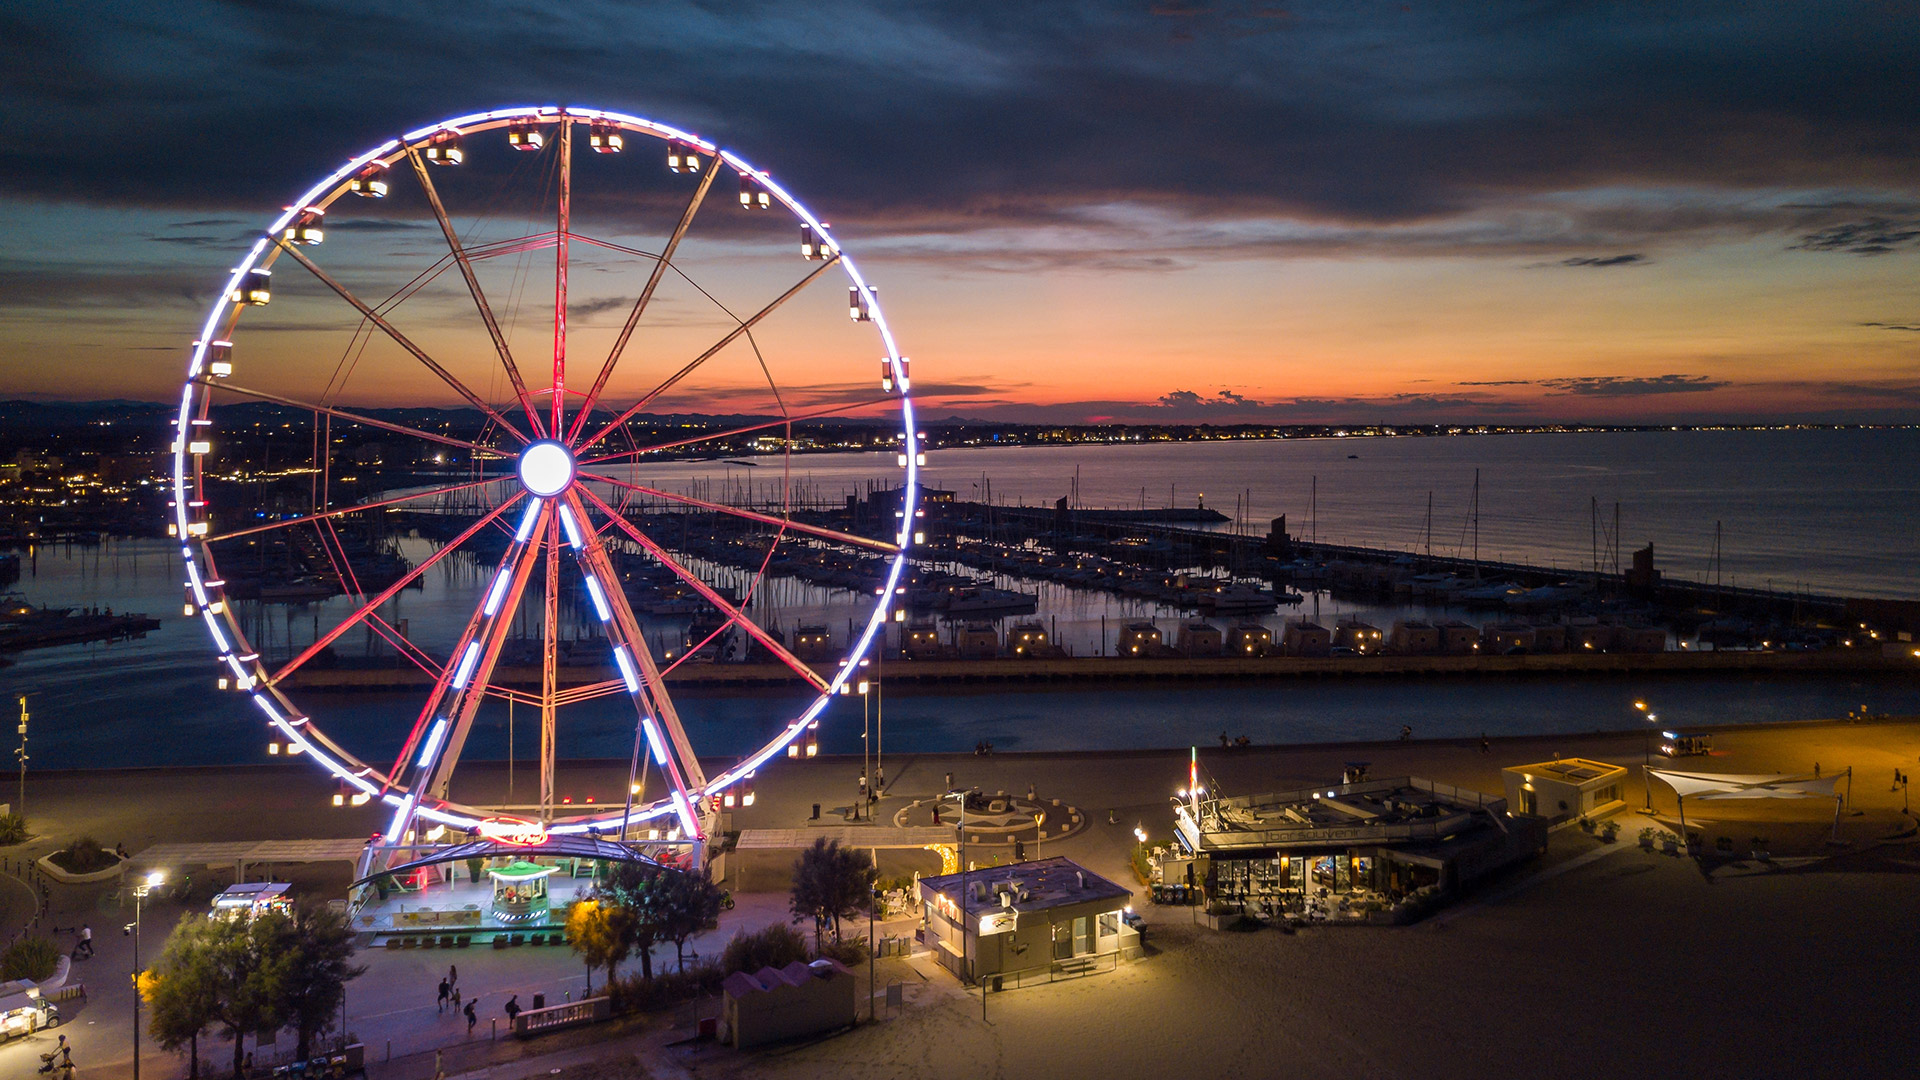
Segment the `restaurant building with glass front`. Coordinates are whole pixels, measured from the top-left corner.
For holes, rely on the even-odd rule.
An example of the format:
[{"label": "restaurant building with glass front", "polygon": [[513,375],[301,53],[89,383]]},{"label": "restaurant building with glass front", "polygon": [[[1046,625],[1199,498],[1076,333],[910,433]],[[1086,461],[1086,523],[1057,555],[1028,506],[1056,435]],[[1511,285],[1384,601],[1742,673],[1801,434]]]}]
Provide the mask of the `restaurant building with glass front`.
[{"label": "restaurant building with glass front", "polygon": [[1509,813],[1505,799],[1416,778],[1398,778],[1231,798],[1189,798],[1176,803],[1176,838],[1213,919],[1248,917],[1267,920],[1295,917],[1388,923],[1410,921],[1480,877],[1538,853],[1545,845],[1545,821]]}]

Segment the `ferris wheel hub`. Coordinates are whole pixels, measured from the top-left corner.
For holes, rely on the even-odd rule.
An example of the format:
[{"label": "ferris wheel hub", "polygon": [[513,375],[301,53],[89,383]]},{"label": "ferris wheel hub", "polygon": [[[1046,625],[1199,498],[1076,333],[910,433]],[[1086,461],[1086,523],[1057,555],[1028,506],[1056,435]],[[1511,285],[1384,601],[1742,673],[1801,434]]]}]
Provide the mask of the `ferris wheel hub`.
[{"label": "ferris wheel hub", "polygon": [[576,468],[572,453],[558,441],[542,440],[528,445],[520,455],[517,470],[523,486],[534,496],[544,498],[555,496],[566,490],[575,478]]}]

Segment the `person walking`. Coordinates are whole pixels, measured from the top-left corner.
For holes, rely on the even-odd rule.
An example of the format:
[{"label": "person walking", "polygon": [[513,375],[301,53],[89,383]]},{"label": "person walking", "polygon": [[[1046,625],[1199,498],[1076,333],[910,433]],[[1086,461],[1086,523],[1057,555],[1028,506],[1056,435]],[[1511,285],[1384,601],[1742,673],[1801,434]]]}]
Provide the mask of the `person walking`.
[{"label": "person walking", "polygon": [[467,1022],[467,1030],[470,1038],[477,1023],[477,1014],[476,1009],[477,999],[469,999],[465,1005],[463,1012]]},{"label": "person walking", "polygon": [[94,954],[94,947],[92,941],[92,932],[89,925],[83,924],[78,933],[79,939],[75,950],[79,955],[78,959],[91,959]]},{"label": "person walking", "polygon": [[450,984],[444,977],[438,985],[437,1011],[444,1012],[451,998],[452,989]]},{"label": "person walking", "polygon": [[510,996],[508,1002],[504,1005],[503,1010],[506,1014],[509,1021],[510,1028],[517,1016],[522,1010],[517,1000],[517,993]]},{"label": "person walking", "polygon": [[443,1051],[440,1049],[435,1049],[435,1055],[434,1076],[433,1080],[445,1080],[446,1074],[444,1069],[443,1056]]},{"label": "person walking", "polygon": [[450,985],[457,989],[457,966],[450,964],[447,980]]}]

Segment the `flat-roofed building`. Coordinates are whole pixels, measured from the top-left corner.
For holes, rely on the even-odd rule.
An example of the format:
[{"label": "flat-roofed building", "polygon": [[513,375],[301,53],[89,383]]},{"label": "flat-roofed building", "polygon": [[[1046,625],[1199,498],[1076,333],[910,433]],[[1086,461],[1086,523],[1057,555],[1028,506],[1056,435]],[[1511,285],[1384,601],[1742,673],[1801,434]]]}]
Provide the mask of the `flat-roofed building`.
[{"label": "flat-roofed building", "polygon": [[1622,792],[1628,773],[1627,767],[1581,758],[1565,758],[1552,761],[1505,768],[1503,774],[1507,803],[1518,813],[1540,817],[1552,822],[1606,813],[1623,805]]},{"label": "flat-roofed building", "polygon": [[1179,632],[1179,650],[1187,656],[1218,656],[1222,652],[1224,637],[1219,628],[1202,620],[1189,620],[1182,623]]},{"label": "flat-roofed building", "polygon": [[1245,621],[1236,624],[1228,630],[1225,642],[1225,653],[1230,656],[1267,656],[1273,649],[1274,641],[1271,629],[1257,622]]},{"label": "flat-roofed building", "polygon": [[1439,629],[1432,624],[1423,620],[1398,620],[1393,625],[1386,641],[1386,652],[1403,655],[1420,655],[1436,653],[1440,650],[1441,637]]},{"label": "flat-roofed building", "polygon": [[964,658],[991,658],[998,655],[1000,648],[999,633],[992,624],[970,623],[956,630],[954,634],[956,654]]},{"label": "flat-roofed building", "polygon": [[920,879],[917,891],[926,911],[922,938],[943,965],[965,981],[974,982],[1016,972],[1082,968],[1105,957],[1130,958],[1139,955],[1140,935],[1129,922],[1131,891],[1061,856],[1034,861],[980,868],[968,872]]},{"label": "flat-roofed building", "polygon": [[1323,657],[1331,655],[1332,635],[1326,628],[1310,621],[1302,620],[1293,620],[1288,622],[1283,631],[1282,642],[1283,655],[1299,657]]},{"label": "flat-roofed building", "polygon": [[1265,919],[1299,915],[1382,923],[1411,921],[1446,900],[1467,884],[1544,849],[1547,823],[1537,818],[1510,816],[1506,799],[1417,778],[1403,777],[1228,798],[1185,798],[1174,803],[1177,846],[1193,861],[1194,880],[1204,885],[1212,921],[1244,915]]},{"label": "flat-roofed building", "polygon": [[1162,641],[1161,631],[1151,622],[1135,622],[1124,625],[1115,654],[1125,657],[1153,656],[1159,652]]},{"label": "flat-roofed building", "polygon": [[1384,635],[1377,626],[1355,619],[1348,619],[1338,622],[1334,630],[1333,643],[1335,647],[1350,649],[1357,654],[1369,654],[1381,652],[1384,644]]},{"label": "flat-roofed building", "polygon": [[1464,655],[1479,651],[1480,632],[1474,627],[1462,621],[1449,619],[1438,622],[1435,626],[1439,637],[1439,652],[1451,655]]}]

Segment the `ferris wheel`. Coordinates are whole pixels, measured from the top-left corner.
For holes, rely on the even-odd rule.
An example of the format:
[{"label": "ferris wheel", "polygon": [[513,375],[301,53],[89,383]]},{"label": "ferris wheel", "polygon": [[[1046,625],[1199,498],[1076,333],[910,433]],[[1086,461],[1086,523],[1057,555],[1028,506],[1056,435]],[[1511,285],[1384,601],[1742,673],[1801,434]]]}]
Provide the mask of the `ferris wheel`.
[{"label": "ferris wheel", "polygon": [[[216,650],[220,683],[250,696],[275,738],[332,774],[353,804],[384,804],[386,846],[405,844],[440,827],[488,836],[589,833],[704,843],[714,798],[807,740],[833,695],[844,692],[889,619],[915,529],[919,447],[907,369],[875,294],[828,227],[766,172],[698,135],[632,115],[572,107],[524,107],[461,116],[420,128],[354,157],[297,198],[247,250],[193,344],[172,438],[171,532],[181,540],[188,612],[202,618]],[[723,642],[731,659],[783,664],[791,692],[767,697],[747,754],[708,776],[668,686],[680,664],[710,662]],[[806,420],[883,417],[888,504],[861,529],[844,523],[793,474]],[[479,716],[504,702],[539,710],[539,802],[505,807],[463,795],[458,768]],[[354,640],[411,679],[405,730],[374,734],[298,703],[304,682]],[[623,799],[570,806],[555,783],[572,711],[623,697],[636,773]],[[762,613],[770,582],[790,558],[863,570],[844,639],[814,642],[810,659]],[[308,634],[276,641],[261,606],[289,588],[323,596]],[[435,542],[396,562],[390,542],[381,573],[361,558],[388,521],[432,522]],[[712,453],[752,456],[762,480],[703,487],[673,463]],[[463,598],[456,617],[404,619],[398,606],[432,574]],[[631,599],[637,584],[678,616],[666,630]],[[846,278],[847,303],[820,282],[835,271]]]}]

